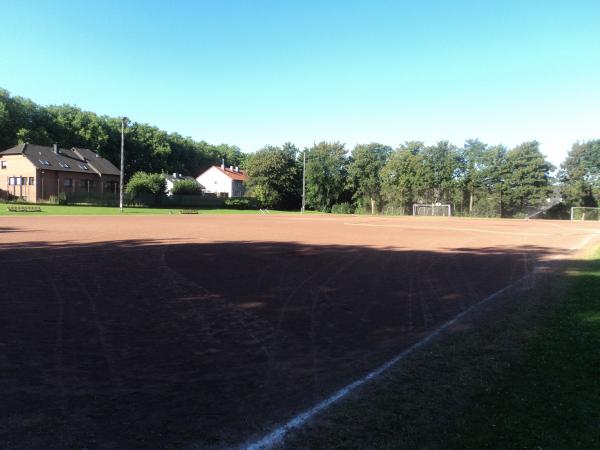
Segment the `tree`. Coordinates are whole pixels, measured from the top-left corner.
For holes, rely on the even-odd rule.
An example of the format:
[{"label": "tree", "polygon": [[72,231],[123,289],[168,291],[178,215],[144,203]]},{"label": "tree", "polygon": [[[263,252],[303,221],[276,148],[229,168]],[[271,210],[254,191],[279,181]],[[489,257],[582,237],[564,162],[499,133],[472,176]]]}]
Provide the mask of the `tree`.
[{"label": "tree", "polygon": [[459,155],[455,146],[446,141],[440,141],[434,146],[425,147],[422,152],[423,162],[424,167],[423,180],[426,187],[423,192],[426,196],[422,200],[428,202],[446,202],[450,200],[452,191],[456,186],[455,179],[460,170],[460,162]]},{"label": "tree", "polygon": [[133,174],[126,186],[125,191],[134,197],[137,197],[143,195],[153,195],[154,202],[158,202],[165,193],[166,187],[166,180],[162,174],[154,173],[148,173],[140,171]]},{"label": "tree", "polygon": [[489,146],[476,139],[468,139],[460,152],[461,171],[458,182],[466,194],[469,214],[488,216],[494,216],[498,214],[500,184],[503,179],[506,168],[505,160],[506,150],[503,146]]},{"label": "tree", "polygon": [[214,148],[214,153],[219,161],[224,160],[226,165],[231,166],[244,167],[246,161],[247,155],[242,152],[239,147],[231,145],[225,144],[220,144]]},{"label": "tree", "polygon": [[552,190],[550,172],[555,168],[545,158],[539,149],[539,144],[536,140],[523,143],[507,152],[506,157],[506,164],[501,188],[503,212],[511,216],[531,212],[545,204]]},{"label": "tree", "polygon": [[345,190],[347,183],[347,160],[346,151],[344,145],[338,142],[331,143],[321,142],[306,150],[306,204],[308,208],[322,211],[329,212],[334,204],[344,200]]},{"label": "tree", "polygon": [[600,140],[594,140],[586,142],[574,144],[566,159],[561,166],[561,169],[558,175],[561,183],[561,195],[566,205],[571,206],[582,206],[595,207],[600,204]]},{"label": "tree", "polygon": [[[76,146],[90,148],[118,166],[120,159],[121,118],[117,117],[100,116],[71,105],[50,106],[44,107],[24,98],[11,96],[9,92],[0,88],[0,151],[22,142],[27,142],[45,145],[57,143],[64,147]],[[225,144],[214,146],[203,141],[199,142],[175,133],[171,134],[150,125],[133,122],[126,130],[126,149],[125,170],[126,176],[138,171],[171,173],[175,172],[196,176],[212,165],[217,164],[224,158],[228,164],[243,166],[246,155],[237,147]]]},{"label": "tree", "polygon": [[385,201],[397,206],[401,206],[405,212],[409,209],[412,204],[416,202],[419,194],[424,189],[424,165],[421,153],[425,143],[418,141],[412,141],[404,143],[390,155],[380,174],[381,182],[382,195]]},{"label": "tree", "polygon": [[350,189],[353,189],[355,199],[366,197],[370,201],[371,214],[375,214],[377,203],[380,203],[381,197],[381,171],[385,165],[389,156],[392,151],[391,147],[376,143],[372,143],[367,145],[358,145],[353,149],[348,167],[348,177]]},{"label": "tree", "polygon": [[246,172],[249,178],[248,185],[250,195],[256,197],[261,205],[272,208],[294,208],[299,206],[301,169],[296,159],[297,148],[290,144],[285,144],[284,148],[270,145],[264,147],[248,157],[246,164]]}]

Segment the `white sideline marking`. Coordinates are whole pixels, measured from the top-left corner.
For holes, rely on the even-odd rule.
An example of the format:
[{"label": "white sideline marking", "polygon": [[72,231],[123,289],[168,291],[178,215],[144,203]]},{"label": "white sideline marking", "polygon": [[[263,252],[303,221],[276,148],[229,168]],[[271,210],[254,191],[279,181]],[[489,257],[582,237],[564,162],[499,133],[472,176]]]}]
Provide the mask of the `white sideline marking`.
[{"label": "white sideline marking", "polygon": [[495,298],[533,275],[533,273],[528,273],[514,282],[495,292],[474,304],[445,323],[425,337],[400,353],[390,360],[361,378],[340,389],[330,396],[313,407],[297,415],[290,420],[259,440],[242,446],[242,448],[249,450],[257,450],[270,448],[281,440],[289,431],[302,425],[314,416],[339,400],[345,397],[350,393],[359,387],[377,377],[416,350],[426,344],[474,309]]},{"label": "white sideline marking", "polygon": [[598,234],[598,232],[594,232],[596,233],[591,234],[584,239],[578,244],[572,247],[571,248],[572,251],[577,250],[583,247],[593,240]]},{"label": "white sideline marking", "polygon": [[464,231],[485,233],[498,234],[514,235],[523,236],[549,236],[552,234],[542,233],[523,233],[519,232],[499,231],[470,228],[443,227],[427,226],[404,225],[384,224],[355,223],[354,223],[346,222],[343,225],[356,226],[381,227],[408,228],[415,229],[426,229],[443,230]]}]

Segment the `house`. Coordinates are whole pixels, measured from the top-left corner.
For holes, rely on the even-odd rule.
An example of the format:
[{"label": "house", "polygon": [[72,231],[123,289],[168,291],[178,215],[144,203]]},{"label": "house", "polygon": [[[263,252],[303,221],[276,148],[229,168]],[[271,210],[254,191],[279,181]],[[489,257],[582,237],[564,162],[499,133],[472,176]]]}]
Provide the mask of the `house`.
[{"label": "house", "polygon": [[196,178],[199,183],[205,187],[203,192],[208,193],[214,193],[219,196],[238,197],[243,197],[245,193],[245,184],[248,179],[247,175],[237,167],[227,167],[223,164],[220,166],[212,166]]},{"label": "house", "polygon": [[91,150],[82,148],[61,149],[56,143],[52,146],[46,146],[24,143],[0,152],[0,196],[7,198],[15,197],[34,203],[45,200],[64,192],[118,192],[120,171],[109,161]]},{"label": "house", "polygon": [[167,196],[172,196],[173,194],[172,190],[175,182],[183,180],[190,180],[197,184],[201,190],[205,188],[194,178],[189,176],[183,176],[177,173],[173,173],[172,175],[170,174],[165,175],[166,187],[165,192]]}]

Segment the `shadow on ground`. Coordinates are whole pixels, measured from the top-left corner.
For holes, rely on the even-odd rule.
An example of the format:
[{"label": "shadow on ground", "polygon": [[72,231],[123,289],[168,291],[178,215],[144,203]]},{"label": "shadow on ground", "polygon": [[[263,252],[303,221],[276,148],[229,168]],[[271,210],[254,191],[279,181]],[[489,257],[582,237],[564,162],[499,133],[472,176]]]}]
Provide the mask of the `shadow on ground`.
[{"label": "shadow on ground", "polygon": [[94,244],[27,242],[0,245],[3,286],[0,302],[0,387],[3,406],[0,413],[0,448],[199,448],[232,446],[262,433],[390,358],[469,306],[532,271],[549,250],[536,247],[466,249],[435,252],[343,246],[322,246],[275,242],[229,242],[202,244],[140,240]]}]

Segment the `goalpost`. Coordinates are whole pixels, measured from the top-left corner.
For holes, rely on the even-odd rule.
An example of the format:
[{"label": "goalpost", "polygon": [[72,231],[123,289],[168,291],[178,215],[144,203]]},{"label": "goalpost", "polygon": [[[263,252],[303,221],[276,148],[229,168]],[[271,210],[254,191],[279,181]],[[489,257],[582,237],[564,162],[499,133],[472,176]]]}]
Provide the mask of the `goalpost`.
[{"label": "goalpost", "polygon": [[596,220],[596,221],[600,220],[600,207],[571,207],[571,220]]},{"label": "goalpost", "polygon": [[413,206],[413,216],[451,216],[451,205],[449,204],[434,203],[428,204],[419,204],[415,203]]}]

